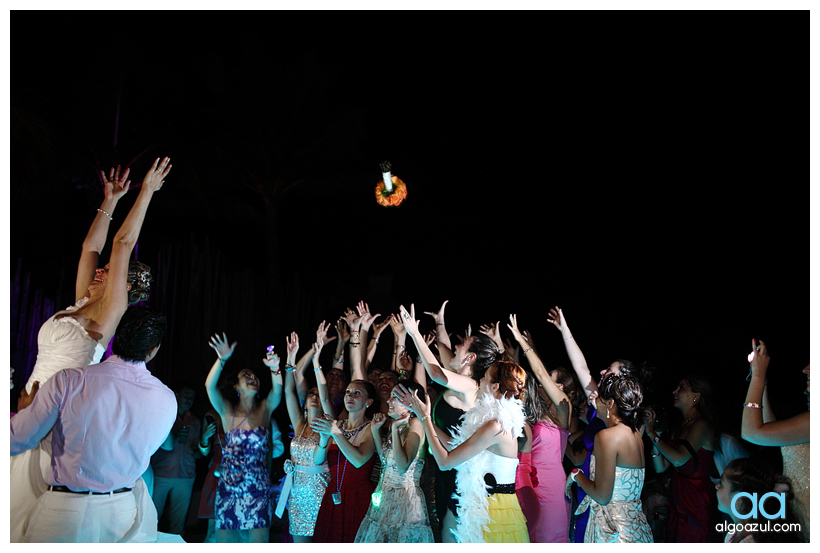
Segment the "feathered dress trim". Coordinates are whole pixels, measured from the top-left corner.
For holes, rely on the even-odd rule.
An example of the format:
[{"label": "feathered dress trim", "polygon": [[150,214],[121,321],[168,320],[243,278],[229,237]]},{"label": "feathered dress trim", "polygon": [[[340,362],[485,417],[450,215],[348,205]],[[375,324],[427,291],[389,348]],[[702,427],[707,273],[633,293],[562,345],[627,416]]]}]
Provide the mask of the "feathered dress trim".
[{"label": "feathered dress trim", "polygon": [[[489,495],[484,478],[492,461],[489,456],[494,455],[485,450],[456,467],[457,472],[455,496],[459,499],[458,518],[456,528],[451,530],[458,543],[484,543],[484,530],[489,531]],[[473,408],[464,414],[461,425],[454,433],[451,450],[463,443],[485,424],[494,420],[501,424],[503,432],[510,432],[516,438],[523,436],[523,428],[525,421],[524,407],[521,401],[513,398],[499,399],[487,393],[482,393]]]}]

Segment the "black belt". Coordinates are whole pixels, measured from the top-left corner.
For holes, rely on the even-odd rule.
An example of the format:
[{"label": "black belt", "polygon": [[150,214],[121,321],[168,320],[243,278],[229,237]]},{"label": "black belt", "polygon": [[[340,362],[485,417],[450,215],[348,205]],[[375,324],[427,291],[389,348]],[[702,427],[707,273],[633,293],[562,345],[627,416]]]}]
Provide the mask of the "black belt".
[{"label": "black belt", "polygon": [[492,486],[489,486],[487,490],[490,495],[497,494],[515,494],[515,483],[511,483],[509,484],[496,484]]},{"label": "black belt", "polygon": [[490,495],[497,494],[515,494],[515,483],[503,484],[498,484],[493,474],[488,473],[484,475],[484,480],[487,487],[487,491]]},{"label": "black belt", "polygon": [[49,491],[69,493],[85,495],[107,495],[123,493],[128,492],[132,490],[132,488],[122,488],[108,492],[77,491],[72,490],[64,486],[49,486]]}]

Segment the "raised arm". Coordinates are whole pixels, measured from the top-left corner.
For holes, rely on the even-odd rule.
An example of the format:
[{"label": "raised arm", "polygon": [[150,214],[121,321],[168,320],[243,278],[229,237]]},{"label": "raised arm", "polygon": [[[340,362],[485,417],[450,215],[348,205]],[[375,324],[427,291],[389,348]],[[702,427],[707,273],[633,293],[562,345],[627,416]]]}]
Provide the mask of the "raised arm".
[{"label": "raised arm", "polygon": [[[320,399],[324,413],[335,419],[336,414],[332,399],[330,397],[326,379],[319,361],[321,352],[323,345],[321,332],[317,332],[317,342],[313,344],[312,350],[313,354],[312,360]],[[323,327],[320,324],[320,329]]]},{"label": "raised arm", "polygon": [[400,316],[407,332],[413,341],[424,365],[425,369],[430,376],[432,380],[454,391],[467,395],[476,393],[478,384],[470,377],[461,375],[452,371],[446,371],[442,369],[432,352],[419,332],[417,322],[414,317],[414,307],[411,303],[411,312],[407,311],[404,306],[400,306]]},{"label": "raised arm", "polygon": [[351,380],[366,380],[363,366],[364,356],[361,344],[361,327],[362,317],[351,310],[349,308],[344,316],[350,330],[350,339],[349,344],[350,358]]},{"label": "raised arm", "polygon": [[269,419],[280,402],[283,394],[283,381],[282,372],[280,368],[280,357],[270,349],[262,361],[270,370],[272,382],[272,388],[264,402],[263,406],[266,410]]},{"label": "raised arm", "polygon": [[344,353],[345,347],[348,343],[350,338],[350,334],[347,328],[347,325],[344,319],[340,317],[337,321],[335,325],[337,336],[336,350],[333,357],[333,367],[343,371],[344,363]]},{"label": "raised arm", "polygon": [[213,348],[217,355],[217,359],[211,368],[205,382],[206,391],[212,406],[221,417],[225,417],[229,412],[229,404],[223,397],[218,388],[218,382],[225,364],[233,353],[237,343],[230,344],[224,331],[221,337],[217,334],[210,338],[209,342],[209,346]]},{"label": "raised arm", "polygon": [[445,307],[449,300],[445,300],[437,313],[429,312],[424,313],[433,317],[436,325],[435,329],[437,346],[439,351],[439,356],[443,366],[448,366],[450,361],[453,357],[451,343],[445,326],[444,315]]},{"label": "raised arm", "polygon": [[99,331],[102,335],[101,343],[107,344],[113,335],[121,317],[128,305],[128,284],[127,279],[131,255],[137,241],[149,205],[154,193],[160,189],[170,169],[169,158],[165,157],[162,162],[157,158],[145,178],[134,204],[114,237],[109,263],[107,283],[102,297],[99,302],[101,312],[95,319]]},{"label": "raised arm", "polygon": [[109,229],[117,203],[130,187],[129,172],[128,168],[121,174],[121,167],[117,166],[116,170],[111,168],[110,175],[106,176],[105,171],[101,171],[104,193],[104,200],[98,209],[83,243],[77,272],[75,297],[77,301],[88,295],[88,287],[94,279],[96,270],[99,265],[100,254],[105,246]]},{"label": "raised arm", "polygon": [[765,343],[761,340],[759,346],[754,339],[751,344],[755,353],[751,363],[751,370],[752,374],[743,409],[741,432],[741,437],[746,440],[757,445],[766,446],[783,446],[809,442],[810,438],[810,419],[809,412],[802,413],[788,419],[778,421],[764,422],[763,411],[760,406],[764,401],[763,395],[766,384],[767,371],[770,360]]},{"label": "raised arm", "polygon": [[583,390],[588,399],[592,392],[597,392],[597,385],[591,375],[585,358],[568,327],[562,311],[557,306],[550,310],[549,321],[558,328],[561,333],[568,356],[575,372],[578,377]]},{"label": "raised arm", "polygon": [[550,400],[555,405],[559,418],[560,426],[568,431],[572,412],[572,407],[569,398],[557,384],[551,378],[545,366],[537,353],[534,349],[527,341],[519,330],[517,323],[517,316],[514,314],[510,314],[510,324],[508,325],[518,343],[523,350],[536,378],[543,388]]},{"label": "raised arm", "polygon": [[390,318],[390,324],[394,337],[394,342],[393,353],[391,363],[391,370],[397,374],[401,374],[400,359],[403,352],[406,352],[406,343],[407,333],[401,320],[393,313]]},{"label": "raised arm", "polygon": [[299,431],[298,427],[302,417],[301,405],[296,391],[295,376],[295,371],[296,357],[299,347],[299,340],[296,332],[292,332],[286,339],[287,356],[285,369],[284,390],[286,405],[291,425],[295,432]]},{"label": "raised arm", "polygon": [[437,436],[435,426],[430,415],[431,407],[429,395],[425,398],[425,402],[421,402],[414,390],[409,408],[417,415],[421,423],[431,451],[439,467],[443,470],[453,469],[498,442],[503,433],[501,425],[497,420],[491,420],[478,428],[476,432],[465,441],[450,452],[442,445]]},{"label": "raised arm", "polygon": [[380,323],[374,323],[372,327],[373,329],[372,339],[369,341],[367,349],[367,357],[365,363],[365,371],[369,368],[374,358],[379,342],[381,336],[385,328],[390,324],[390,318],[386,318]]}]

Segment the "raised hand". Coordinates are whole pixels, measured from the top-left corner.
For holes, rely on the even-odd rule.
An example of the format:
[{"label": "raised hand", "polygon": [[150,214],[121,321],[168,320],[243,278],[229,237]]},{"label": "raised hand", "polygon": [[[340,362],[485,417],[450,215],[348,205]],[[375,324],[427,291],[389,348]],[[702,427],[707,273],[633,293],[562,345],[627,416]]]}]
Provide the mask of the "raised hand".
[{"label": "raised hand", "polygon": [[337,321],[335,325],[336,332],[341,344],[347,343],[350,338],[350,334],[347,327],[347,323],[345,322],[344,318],[340,317]]},{"label": "raised hand", "polygon": [[378,317],[382,314],[371,314],[368,305],[361,300],[357,306],[357,309],[362,320],[361,327],[363,331],[368,331],[371,327],[374,321]]},{"label": "raised hand", "polygon": [[401,321],[406,332],[414,336],[419,334],[418,327],[418,322],[415,318],[414,304],[411,304],[411,308],[409,312],[403,306],[400,306],[399,315]]},{"label": "raised hand", "polygon": [[754,338],[752,341],[752,350],[750,366],[750,371],[753,376],[761,376],[765,378],[770,360],[765,343],[760,339],[759,345]]},{"label": "raised hand", "polygon": [[513,334],[514,338],[518,341],[526,341],[518,327],[517,318],[517,314],[510,314],[510,324],[507,325]]},{"label": "raised hand", "polygon": [[131,181],[127,179],[131,168],[127,168],[121,175],[121,168],[118,164],[116,170],[112,167],[110,170],[110,174],[107,178],[105,172],[101,170],[101,174],[104,188],[104,196],[106,200],[118,201],[129,189]]},{"label": "raised hand", "polygon": [[412,358],[408,352],[404,348],[399,355],[397,362],[399,370],[408,373],[412,370],[413,366],[413,362]]},{"label": "raised hand", "polygon": [[563,316],[562,310],[556,307],[550,309],[550,314],[547,320],[555,326],[558,330],[563,332],[563,328],[565,325],[565,320]]},{"label": "raised hand", "polygon": [[334,336],[329,338],[327,336],[327,332],[330,326],[330,323],[327,323],[323,320],[320,324],[317,330],[316,336],[318,345],[320,343],[320,349],[325,345],[330,342],[338,338]]},{"label": "raised hand", "polygon": [[328,415],[326,414],[322,417],[316,417],[312,419],[311,424],[311,428],[316,432],[323,435],[330,436],[333,434],[333,430],[335,426],[333,419]]},{"label": "raised hand", "polygon": [[227,361],[232,355],[237,344],[236,340],[230,345],[228,345],[228,340],[226,334],[223,332],[222,338],[217,334],[210,338],[209,342],[209,346],[215,350],[220,360]]},{"label": "raised hand", "polygon": [[171,170],[170,158],[166,157],[161,160],[157,158],[148,172],[142,184],[143,189],[154,191],[159,191],[164,183],[165,178]]},{"label": "raised hand", "polygon": [[429,394],[425,398],[425,402],[422,403],[415,390],[414,389],[411,397],[409,409],[415,413],[420,420],[424,417],[429,415],[431,410],[431,406]]},{"label": "raised hand", "polygon": [[449,300],[445,300],[437,313],[429,312],[424,312],[424,314],[432,316],[435,320],[436,326],[444,326],[444,315],[445,307]]},{"label": "raised hand", "polygon": [[436,337],[436,331],[432,331],[425,335],[424,334],[424,338],[425,344],[429,347],[435,341]]},{"label": "raised hand", "polygon": [[290,336],[286,336],[286,347],[288,365],[289,364],[293,365],[296,359],[296,355],[299,349],[299,341],[298,336],[296,332],[292,332]]},{"label": "raised hand", "polygon": [[391,322],[391,318],[387,317],[380,323],[375,323],[373,326],[373,338],[377,338],[381,335],[384,330]]},{"label": "raised hand", "polygon": [[362,316],[358,314],[349,308],[347,308],[345,312],[344,318],[351,332],[359,332],[362,320]]},{"label": "raised hand", "polygon": [[271,371],[276,372],[280,364],[280,359],[278,355],[271,350],[267,352],[266,357],[262,360],[265,365],[269,367]]},{"label": "raised hand", "polygon": [[412,395],[408,389],[404,384],[398,384],[394,389],[392,393],[393,397],[404,407],[409,410],[412,402]]},{"label": "raised hand", "polygon": [[371,428],[374,432],[378,432],[385,423],[388,417],[383,413],[379,412],[375,413],[371,421]]},{"label": "raised hand", "polygon": [[406,332],[402,323],[399,316],[395,314],[391,314],[388,320],[392,331],[395,337],[397,337],[401,334],[405,334]]},{"label": "raised hand", "polygon": [[500,322],[499,320],[496,324],[482,325],[479,330],[479,331],[492,339],[496,344],[500,350],[504,350],[504,345],[501,338],[500,327]]}]

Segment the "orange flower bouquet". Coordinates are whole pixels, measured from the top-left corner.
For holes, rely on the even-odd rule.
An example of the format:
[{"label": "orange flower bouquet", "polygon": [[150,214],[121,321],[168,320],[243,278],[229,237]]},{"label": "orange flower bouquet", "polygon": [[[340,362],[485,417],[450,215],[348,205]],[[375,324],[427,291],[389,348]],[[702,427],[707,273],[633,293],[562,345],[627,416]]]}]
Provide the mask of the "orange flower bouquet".
[{"label": "orange flower bouquet", "polygon": [[381,164],[383,175],[383,179],[377,183],[375,190],[376,199],[378,204],[385,207],[397,207],[407,198],[407,188],[404,182],[396,176],[391,174],[391,165],[387,160]]}]

